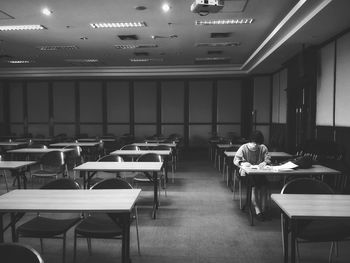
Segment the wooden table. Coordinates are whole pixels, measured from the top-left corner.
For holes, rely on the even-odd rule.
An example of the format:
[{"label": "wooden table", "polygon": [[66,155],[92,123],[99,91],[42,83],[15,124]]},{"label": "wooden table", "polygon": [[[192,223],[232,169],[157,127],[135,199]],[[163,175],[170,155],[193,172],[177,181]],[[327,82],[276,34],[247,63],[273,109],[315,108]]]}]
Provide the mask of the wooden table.
[{"label": "wooden table", "polygon": [[21,149],[8,150],[7,152],[12,154],[18,154],[20,153],[25,154],[27,155],[26,159],[29,160],[30,155],[42,155],[49,152],[56,151],[60,151],[64,153],[75,150],[71,148],[19,148]]},{"label": "wooden table", "polygon": [[82,178],[83,176],[83,184],[85,188],[89,188],[90,184],[89,182],[94,174],[94,172],[102,171],[111,172],[147,172],[152,173],[152,179],[154,187],[153,210],[153,218],[156,219],[156,211],[159,205],[158,196],[158,172],[162,172],[161,171],[163,167],[163,162],[87,162],[74,168],[75,171],[79,171]]},{"label": "wooden table", "polygon": [[36,163],[35,161],[0,161],[0,170],[9,170],[12,172],[12,176],[14,176],[15,177],[17,181],[17,186],[19,190],[21,187],[21,177],[23,181],[23,187],[26,188],[27,186],[27,179],[25,175],[25,171],[29,168],[28,167]]},{"label": "wooden table", "polygon": [[[314,165],[310,168],[306,169],[296,169],[285,171],[287,170],[279,170],[281,171],[270,169],[253,169],[249,167],[241,167],[245,172],[247,176],[260,175],[265,175],[292,176],[303,176],[307,175],[310,176],[337,175],[341,175],[341,172],[321,165]],[[246,203],[245,207],[248,207],[250,218],[251,225],[253,225],[253,214],[251,202],[251,185],[249,185],[249,180],[247,180],[247,196]]]},{"label": "wooden table", "polygon": [[291,262],[295,263],[295,251],[296,253],[295,244],[295,222],[300,219],[350,219],[350,195],[331,195],[297,194],[272,194],[271,198],[278,206],[282,211],[285,224],[284,225],[284,262],[288,262],[288,234],[289,228],[291,231]]},{"label": "wooden table", "polygon": [[175,143],[134,143],[131,145],[135,145],[141,147],[150,147],[148,148],[156,147],[162,145],[168,146],[169,147],[176,148],[177,146],[177,144]]},{"label": "wooden table", "polygon": [[100,143],[99,141],[95,141],[93,142],[66,142],[56,143],[50,144],[50,147],[63,147],[72,146],[89,147],[97,147]]},{"label": "wooden table", "polygon": [[[157,154],[162,156],[164,159],[165,164],[170,156],[171,158],[171,150],[117,150],[112,152],[109,154],[113,154],[123,156],[130,156],[132,159],[133,162],[135,157],[136,158],[144,154],[151,153]],[[165,172],[165,177],[168,182],[168,170],[167,165],[164,166]]]},{"label": "wooden table", "polygon": [[[236,151],[231,151],[233,152],[226,152],[224,153],[226,158],[228,159],[228,176],[227,183],[229,187],[232,187],[232,183],[233,179],[232,177],[233,173],[233,169],[234,163],[233,165],[233,160],[236,154]],[[280,162],[281,161],[287,160],[293,157],[294,156],[290,154],[285,152],[269,152],[271,159],[273,162],[276,161]]]},{"label": "wooden table", "polygon": [[[214,162],[214,166],[218,168],[219,171],[221,171],[221,165],[223,159],[227,157],[224,154],[225,151],[230,148],[236,148],[238,151],[238,148],[242,145],[240,144],[235,144],[227,143],[223,144],[219,143],[220,144],[216,144],[215,149]],[[224,168],[222,169],[223,171],[224,169]],[[224,158],[221,158],[222,157]]]},{"label": "wooden table", "polygon": [[72,213],[121,213],[123,231],[122,238],[122,263],[130,263],[130,214],[141,191],[140,189],[96,190],[37,190],[31,189],[29,190],[14,190],[1,196],[0,197],[0,242],[4,242],[3,213],[11,212],[11,219],[12,239],[15,240],[15,213],[25,212],[29,212]]},{"label": "wooden table", "polygon": [[7,150],[20,147],[24,147],[29,144],[27,143],[29,142],[13,142],[15,141],[10,142],[6,141],[8,142],[0,142],[0,147],[5,148],[3,149]]}]

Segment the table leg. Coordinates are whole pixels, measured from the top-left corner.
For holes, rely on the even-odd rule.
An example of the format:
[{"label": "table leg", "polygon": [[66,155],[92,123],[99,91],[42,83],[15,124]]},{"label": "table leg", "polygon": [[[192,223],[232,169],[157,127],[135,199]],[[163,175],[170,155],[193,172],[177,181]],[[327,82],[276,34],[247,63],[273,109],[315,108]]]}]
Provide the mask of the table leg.
[{"label": "table leg", "polygon": [[153,172],[153,176],[154,190],[154,196],[153,213],[153,219],[156,219],[156,210],[157,210],[159,205],[158,194],[158,177],[157,172]]},{"label": "table leg", "polygon": [[4,233],[5,229],[4,231],[3,220],[3,215],[5,214],[1,213],[0,214],[0,243],[3,243],[4,241]]},{"label": "table leg", "polygon": [[234,181],[233,176],[233,159],[231,157],[227,157],[228,167],[228,180],[227,178],[228,182],[228,186],[231,190],[232,191],[236,190],[234,189],[233,188],[233,179]]},{"label": "table leg", "polygon": [[123,231],[122,240],[122,263],[129,263],[131,262],[130,255],[130,224],[131,222],[129,213],[125,213],[127,214],[122,214],[121,218],[122,220]]},{"label": "table leg", "polygon": [[283,234],[283,249],[284,263],[287,263],[288,261],[288,236],[289,224],[289,220],[287,216],[283,213],[281,219],[283,220],[282,223],[283,230],[282,228]]},{"label": "table leg", "polygon": [[295,263],[295,259],[296,249],[295,245],[296,241],[295,239],[296,229],[296,224],[295,220],[291,219],[290,220],[291,236],[291,263]]}]

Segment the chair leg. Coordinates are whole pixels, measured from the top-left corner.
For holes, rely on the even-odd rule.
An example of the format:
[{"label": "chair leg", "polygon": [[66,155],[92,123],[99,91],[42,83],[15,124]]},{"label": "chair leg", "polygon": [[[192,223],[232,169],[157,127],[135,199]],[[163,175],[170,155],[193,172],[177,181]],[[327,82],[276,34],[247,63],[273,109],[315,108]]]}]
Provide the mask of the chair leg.
[{"label": "chair leg", "polygon": [[334,249],[336,245],[336,243],[334,240],[332,243],[331,241],[331,245],[330,249],[328,262],[331,263],[332,263],[332,258]]},{"label": "chair leg", "polygon": [[76,261],[76,254],[77,240],[77,235],[75,231],[74,233],[74,239],[73,254],[73,263],[77,262]]},{"label": "chair leg", "polygon": [[90,257],[92,255],[92,251],[91,238],[87,238],[87,242],[88,250]]},{"label": "chair leg", "polygon": [[44,251],[43,240],[44,239],[40,238],[40,242],[41,252],[43,255]]},{"label": "chair leg", "polygon": [[7,192],[9,192],[8,182],[7,178],[6,171],[3,171],[3,175],[5,182]]},{"label": "chair leg", "polygon": [[295,246],[297,255],[297,261],[300,262],[300,254],[299,247],[299,243],[296,239],[295,243],[296,242]]},{"label": "chair leg", "polygon": [[242,209],[242,186],[241,181],[240,179],[238,183],[239,185],[239,195],[240,197],[239,196],[240,205],[240,209]]},{"label": "chair leg", "polygon": [[64,233],[63,236],[63,247],[62,256],[63,254],[62,262],[65,263],[66,254],[65,256],[66,252],[66,233]]}]

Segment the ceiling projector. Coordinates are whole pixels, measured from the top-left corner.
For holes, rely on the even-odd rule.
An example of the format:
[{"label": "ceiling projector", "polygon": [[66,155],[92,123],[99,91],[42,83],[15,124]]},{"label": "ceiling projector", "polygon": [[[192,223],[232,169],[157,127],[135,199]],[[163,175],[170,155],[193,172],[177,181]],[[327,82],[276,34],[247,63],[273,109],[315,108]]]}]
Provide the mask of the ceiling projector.
[{"label": "ceiling projector", "polygon": [[191,12],[196,13],[216,13],[220,11],[224,6],[224,1],[222,0],[196,0],[192,3],[191,8]]}]

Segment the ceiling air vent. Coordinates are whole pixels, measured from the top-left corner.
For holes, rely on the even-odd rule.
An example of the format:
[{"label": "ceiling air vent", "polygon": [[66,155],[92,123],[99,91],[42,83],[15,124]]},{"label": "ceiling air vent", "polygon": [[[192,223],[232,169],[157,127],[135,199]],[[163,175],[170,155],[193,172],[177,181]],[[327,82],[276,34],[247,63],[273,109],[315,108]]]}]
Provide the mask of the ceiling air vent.
[{"label": "ceiling air vent", "polygon": [[137,56],[149,56],[149,53],[147,52],[134,52],[134,55]]},{"label": "ceiling air vent", "polygon": [[195,58],[195,63],[198,64],[225,64],[230,63],[230,58],[228,57],[201,57],[199,58]]},{"label": "ceiling air vent", "polygon": [[135,35],[118,35],[118,37],[122,40],[138,40],[138,37]]},{"label": "ceiling air vent", "polygon": [[231,36],[231,33],[229,32],[226,32],[222,33],[212,33],[210,34],[210,38],[227,38]]},{"label": "ceiling air vent", "polygon": [[223,53],[223,51],[219,50],[210,50],[206,53],[209,55],[219,55]]}]

